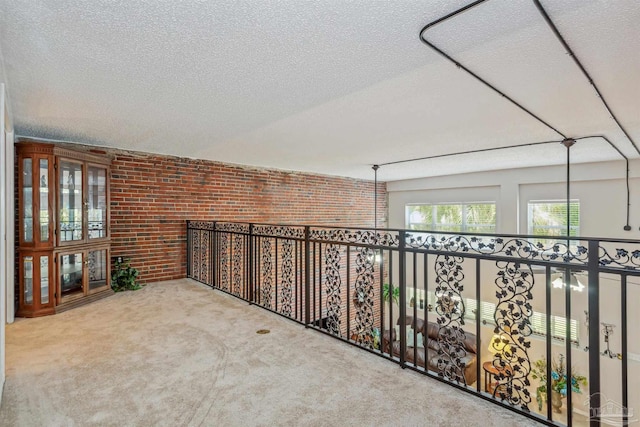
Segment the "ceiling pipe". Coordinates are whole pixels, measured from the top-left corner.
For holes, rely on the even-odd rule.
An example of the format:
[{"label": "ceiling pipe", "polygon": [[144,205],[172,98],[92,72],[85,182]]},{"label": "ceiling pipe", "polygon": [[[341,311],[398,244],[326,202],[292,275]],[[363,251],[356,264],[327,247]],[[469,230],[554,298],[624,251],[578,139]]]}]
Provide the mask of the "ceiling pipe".
[{"label": "ceiling pipe", "polygon": [[473,154],[483,152],[497,151],[500,150],[539,145],[555,143],[559,143],[563,141],[557,140],[555,141],[546,141],[515,145],[499,147],[495,147],[459,152],[449,153],[437,155],[394,161],[384,163],[380,163],[376,166],[385,166],[417,161],[434,159],[467,154]]},{"label": "ceiling pipe", "polygon": [[546,11],[539,0],[533,0],[534,3],[546,22],[560,42],[587,79],[593,88],[611,117],[630,142],[638,154],[640,154],[640,150],[630,135],[617,118],[592,78],[566,41],[550,18]]},{"label": "ceiling pipe", "polygon": [[[422,42],[461,69],[501,96],[551,130],[562,136],[563,141],[552,141],[520,145],[450,154],[451,155],[465,154],[482,151],[489,151],[508,148],[515,148],[520,146],[535,145],[554,142],[562,142],[569,139],[567,136],[506,94],[455,59],[426,39],[425,32],[429,29],[467,11],[487,1],[488,0],[477,0],[429,23],[420,30],[419,37]],[[640,151],[631,137],[617,119],[599,90],[588,73],[559,32],[538,0],[533,0],[536,6],[565,48],[594,88],[608,112],[640,155]],[[626,224],[623,228],[626,232],[632,229],[629,223],[630,213],[629,168],[629,159],[620,149],[607,138],[601,135],[587,136],[572,139],[574,142],[581,139],[592,138],[602,138],[623,157],[626,163],[626,185],[627,191]],[[394,164],[417,160],[424,160],[432,158],[445,157],[449,155],[434,156],[387,163],[385,164]]]},{"label": "ceiling pipe", "polygon": [[434,50],[461,69],[465,71],[479,81],[506,99],[533,118],[565,139],[568,137],[563,133],[515,100],[480,76],[462,64],[429,41],[425,37],[425,32],[431,28],[471,9],[483,3],[488,0],[478,0],[455,11],[428,24],[422,28],[419,34],[420,40],[429,47]]}]

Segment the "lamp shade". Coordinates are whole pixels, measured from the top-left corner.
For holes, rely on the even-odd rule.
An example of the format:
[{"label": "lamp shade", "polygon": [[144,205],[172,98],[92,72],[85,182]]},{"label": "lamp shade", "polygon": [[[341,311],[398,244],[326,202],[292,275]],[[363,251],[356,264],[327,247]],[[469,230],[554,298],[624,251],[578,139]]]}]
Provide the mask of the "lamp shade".
[{"label": "lamp shade", "polygon": [[509,340],[503,335],[494,334],[491,340],[488,350],[491,354],[496,354],[502,357],[505,352],[510,352]]}]

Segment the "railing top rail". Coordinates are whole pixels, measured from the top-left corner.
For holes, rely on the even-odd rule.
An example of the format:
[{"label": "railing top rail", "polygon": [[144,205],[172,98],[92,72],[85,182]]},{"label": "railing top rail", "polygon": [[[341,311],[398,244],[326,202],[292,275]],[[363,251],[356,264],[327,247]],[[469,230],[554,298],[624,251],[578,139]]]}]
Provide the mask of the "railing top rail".
[{"label": "railing top rail", "polygon": [[[249,234],[271,238],[303,240],[308,238],[312,242],[345,245],[367,246],[376,250],[396,250],[400,249],[430,253],[446,253],[460,256],[493,259],[504,257],[517,261],[543,261],[542,265],[575,265],[586,266],[590,257],[597,257],[599,267],[608,271],[640,271],[640,241],[627,239],[596,238],[529,235],[431,231],[320,225],[321,226],[275,224],[223,221],[186,221],[189,229],[200,229],[248,235]],[[597,253],[588,253],[595,243],[597,247]]]},{"label": "railing top rail", "polygon": [[596,241],[613,243],[636,244],[640,244],[640,240],[603,237],[581,236],[532,235],[526,234],[502,233],[454,232],[431,230],[419,230],[395,228],[379,228],[359,226],[341,225],[324,225],[257,222],[235,221],[222,220],[218,221],[186,220],[190,223],[215,223],[238,224],[259,226],[282,227],[300,228],[321,229],[336,229],[360,231],[374,231],[380,233],[399,233],[403,232],[408,236],[415,234],[423,234],[442,236],[464,236],[482,238],[511,238],[528,239],[536,241],[541,240],[553,240],[563,244],[568,240],[572,242],[579,242]]}]

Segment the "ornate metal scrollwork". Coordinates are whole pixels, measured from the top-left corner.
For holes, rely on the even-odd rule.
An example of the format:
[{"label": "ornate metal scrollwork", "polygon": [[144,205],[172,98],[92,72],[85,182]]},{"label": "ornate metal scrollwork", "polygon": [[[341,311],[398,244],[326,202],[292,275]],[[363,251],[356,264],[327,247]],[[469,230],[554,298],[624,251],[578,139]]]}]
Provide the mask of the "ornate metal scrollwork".
[{"label": "ornate metal scrollwork", "polygon": [[415,232],[407,235],[405,244],[410,248],[459,253],[476,253],[484,256],[501,255],[526,260],[534,260],[570,262],[586,265],[588,258],[588,249],[584,246],[577,246],[574,252],[565,242],[559,241],[547,245],[524,238],[482,237],[463,235],[446,235]]},{"label": "ornate metal scrollwork", "polygon": [[239,223],[216,222],[215,225],[215,230],[217,231],[230,233],[241,234],[248,234],[250,228],[249,224]]},{"label": "ornate metal scrollwork", "polygon": [[284,240],[282,243],[282,277],[281,300],[281,308],[280,312],[285,315],[291,317],[292,313],[293,280],[293,242],[290,240]]},{"label": "ornate metal scrollwork", "polygon": [[310,239],[316,241],[322,242],[345,243],[357,243],[384,246],[384,247],[395,248],[399,247],[399,233],[390,231],[359,230],[341,229],[310,228]]},{"label": "ornate metal scrollwork", "polygon": [[244,260],[243,244],[244,236],[239,236],[237,235],[233,237],[232,281],[232,286],[231,293],[237,296],[240,296],[242,284],[243,258]]},{"label": "ornate metal scrollwork", "polygon": [[500,346],[500,351],[496,353],[493,363],[500,373],[495,376],[499,384],[495,387],[494,395],[514,405],[519,405],[523,410],[528,411],[528,406],[531,401],[529,374],[531,370],[531,364],[528,353],[531,343],[527,338],[532,332],[530,317],[534,314],[531,302],[533,296],[531,291],[534,284],[534,277],[530,265],[522,266],[516,262],[497,262],[496,264],[500,270],[495,281],[497,287],[496,296],[498,301],[494,318],[496,326],[494,333],[500,337],[501,343],[491,341],[497,350],[496,344]]},{"label": "ornate metal scrollwork", "polygon": [[192,270],[191,274],[193,278],[204,283],[210,284],[209,279],[210,254],[209,243],[210,233],[209,231],[196,228],[190,231],[192,239],[191,256]]},{"label": "ornate metal scrollwork", "polygon": [[190,258],[191,266],[191,277],[197,280],[200,280],[200,232],[196,230],[189,231],[191,238],[191,254],[190,252],[191,260]]},{"label": "ornate metal scrollwork", "polygon": [[327,298],[326,302],[327,310],[327,321],[326,323],[328,332],[335,335],[341,336],[341,289],[341,283],[340,266],[341,258],[338,245],[332,244],[327,244],[325,252],[325,266],[326,288]]},{"label": "ornate metal scrollwork", "polygon": [[219,233],[220,247],[220,253],[219,257],[220,267],[220,279],[219,288],[228,292],[229,288],[229,241],[230,235],[226,233]]},{"label": "ornate metal scrollwork", "polygon": [[640,250],[637,249],[632,251],[622,248],[616,248],[614,254],[609,253],[606,248],[599,246],[599,265],[611,268],[621,268],[625,270],[636,270],[640,269]]},{"label": "ornate metal scrollwork", "polygon": [[266,238],[262,238],[261,251],[262,280],[261,283],[261,304],[265,307],[270,309],[272,306],[272,280],[273,282],[272,273],[272,244],[270,239]]},{"label": "ornate metal scrollwork", "polygon": [[304,239],[305,235],[305,231],[304,227],[298,226],[290,226],[268,225],[255,225],[253,231],[254,234],[257,235],[271,237],[280,237],[296,239]]},{"label": "ornate metal scrollwork", "polygon": [[189,221],[188,224],[188,229],[192,229],[205,230],[213,231],[214,229],[214,222],[202,221]]},{"label": "ornate metal scrollwork", "polygon": [[436,286],[435,290],[436,304],[436,312],[439,316],[437,322],[439,326],[438,337],[438,358],[437,363],[439,375],[449,380],[467,384],[464,372],[465,364],[464,360],[467,355],[465,344],[466,335],[463,329],[465,307],[462,297],[463,286],[462,281],[464,277],[462,266],[464,258],[453,255],[439,255],[436,259],[435,265],[436,273]]},{"label": "ornate metal scrollwork", "polygon": [[369,248],[361,248],[357,250],[356,261],[356,276],[354,295],[354,304],[356,308],[355,321],[355,327],[351,337],[355,335],[355,339],[358,344],[369,348],[373,348],[374,304],[374,273],[375,251]]}]

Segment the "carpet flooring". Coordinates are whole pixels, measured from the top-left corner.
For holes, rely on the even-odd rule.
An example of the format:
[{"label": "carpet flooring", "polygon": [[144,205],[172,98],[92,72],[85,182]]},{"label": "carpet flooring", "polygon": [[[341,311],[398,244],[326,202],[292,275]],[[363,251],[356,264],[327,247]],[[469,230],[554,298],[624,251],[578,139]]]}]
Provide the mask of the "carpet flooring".
[{"label": "carpet flooring", "polygon": [[[7,375],[0,412],[0,426],[390,426],[483,426],[488,425],[533,426],[537,423],[410,370],[403,370],[393,363],[187,279],[151,284],[138,291],[121,293],[83,307],[45,318],[19,319],[7,327]],[[270,334],[255,334],[258,329],[270,329]]]}]

